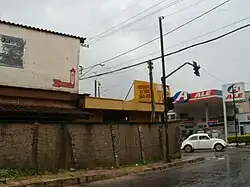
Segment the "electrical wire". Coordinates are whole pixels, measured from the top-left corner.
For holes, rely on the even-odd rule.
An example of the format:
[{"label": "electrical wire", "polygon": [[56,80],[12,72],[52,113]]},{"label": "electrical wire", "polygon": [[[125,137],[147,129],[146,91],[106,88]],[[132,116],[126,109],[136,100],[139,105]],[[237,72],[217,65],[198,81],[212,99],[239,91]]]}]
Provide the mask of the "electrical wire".
[{"label": "electrical wire", "polygon": [[209,72],[203,67],[200,68],[207,74],[219,81],[223,83],[225,83],[225,81],[221,79]]},{"label": "electrical wire", "polygon": [[[205,12],[183,24],[177,27],[166,33],[164,33],[164,37],[165,36],[172,33],[189,24],[206,15],[222,6],[230,1],[231,0],[227,0],[214,7]],[[138,46],[127,51],[120,54],[109,59],[102,62],[100,62],[104,64],[106,63],[116,59],[127,54],[137,50],[140,48],[141,48],[159,39],[159,37],[157,37],[145,43]],[[100,64],[99,62],[98,64]]]},{"label": "electrical wire", "polygon": [[[165,20],[174,15],[186,10],[195,6],[203,2],[203,1],[207,1],[206,0],[202,0],[200,1],[199,1],[195,3],[185,7],[174,12],[164,16],[165,18]],[[150,27],[136,29],[131,30],[136,32],[141,30],[145,30],[151,28],[153,28],[153,26],[148,26]],[[183,21],[189,20],[190,18],[186,19],[183,19]],[[155,26],[154,27],[155,29]]]},{"label": "electrical wire", "polygon": [[[250,19],[250,15],[249,17],[244,18],[229,24],[218,28],[214,30],[210,31],[195,37],[188,40],[183,41],[177,44],[172,45],[164,49],[166,53],[167,48],[168,49],[170,49],[174,47],[178,47],[177,46],[185,44],[197,39],[208,35],[221,30],[229,27],[233,25],[237,24],[246,20]],[[123,65],[139,60],[153,55],[159,52],[161,50],[157,50],[157,51],[152,52],[146,55],[139,57],[136,58],[125,62],[123,63],[117,64],[113,66],[105,68],[105,70],[108,70]],[[97,73],[104,72],[102,71],[99,71],[95,72],[95,74]]]},{"label": "electrical wire", "polygon": [[[192,48],[209,43],[225,37],[243,29],[244,29],[250,26],[250,22],[249,24],[244,25],[226,33],[208,40],[203,41],[180,49],[169,53],[164,55],[164,57],[170,56],[181,52],[184,51],[188,50],[188,49]],[[134,64],[120,68],[118,68],[118,69],[106,72],[95,75],[89,76],[82,79],[88,79],[105,75],[113,73],[124,70],[132,68],[146,63],[150,60],[153,61],[157,60],[161,58],[161,56],[159,56],[154,58]]]},{"label": "electrical wire", "polygon": [[[116,83],[106,89],[101,92],[102,93],[104,93],[117,86],[118,85],[120,85],[120,82]],[[130,71],[130,73],[134,73],[134,74],[139,72],[140,69],[137,68],[141,66],[137,66],[133,71]],[[147,68],[148,67],[144,67],[143,71],[145,71]],[[129,71],[124,71],[121,73],[125,73]],[[122,75],[123,76],[126,74]]]},{"label": "electrical wire", "polygon": [[[170,3],[150,13],[136,20],[134,20],[134,21],[122,26],[122,27],[116,29],[105,35],[100,36],[100,38],[95,40],[94,41],[89,43],[90,46],[93,42],[99,41],[112,35],[116,33],[117,33],[125,28],[130,26],[134,24],[139,22],[149,16],[151,16],[160,12],[165,9],[169,8],[185,0],[177,0],[175,1]],[[201,0],[203,1],[205,0]]]},{"label": "electrical wire", "polygon": [[[133,6],[133,7],[138,4],[139,4],[141,0],[136,0],[136,1],[127,6],[126,8],[121,10],[118,12],[114,14],[111,14],[113,15],[103,21],[105,23],[106,23],[111,20],[113,19],[111,18],[117,17],[121,12],[125,12],[130,8]],[[133,1],[135,0],[131,0]]]},{"label": "electrical wire", "polygon": [[160,3],[155,4],[144,10],[131,17],[126,20],[125,20],[122,22],[108,29],[101,33],[90,39],[89,43],[96,39],[97,38],[103,35],[104,34],[105,34],[114,29],[120,26],[121,25],[126,23],[130,21],[131,20],[132,20],[137,17],[148,11],[153,8],[154,8],[163,3],[168,0],[163,0],[159,2]]}]

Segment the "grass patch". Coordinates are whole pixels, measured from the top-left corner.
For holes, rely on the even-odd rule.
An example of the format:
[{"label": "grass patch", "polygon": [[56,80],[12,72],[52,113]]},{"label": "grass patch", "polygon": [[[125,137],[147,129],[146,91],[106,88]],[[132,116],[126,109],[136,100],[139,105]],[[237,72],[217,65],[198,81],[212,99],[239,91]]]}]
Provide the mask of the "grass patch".
[{"label": "grass patch", "polygon": [[35,171],[33,170],[28,170],[12,169],[0,168],[0,176],[1,180],[3,178],[11,178],[22,177],[35,175]]},{"label": "grass patch", "polygon": [[250,134],[246,134],[248,135],[238,135],[237,140],[235,135],[233,136],[228,136],[228,143],[250,143]]}]

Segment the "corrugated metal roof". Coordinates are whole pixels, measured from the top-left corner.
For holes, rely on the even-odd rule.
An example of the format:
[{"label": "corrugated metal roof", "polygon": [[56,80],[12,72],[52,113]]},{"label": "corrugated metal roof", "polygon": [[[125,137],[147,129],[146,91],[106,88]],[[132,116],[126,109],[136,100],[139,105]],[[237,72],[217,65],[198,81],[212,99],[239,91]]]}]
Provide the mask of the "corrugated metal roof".
[{"label": "corrugated metal roof", "polygon": [[80,43],[83,44],[85,42],[86,38],[74,35],[58,32],[50,30],[34,27],[30,26],[17,23],[7,21],[3,20],[0,20],[0,24],[5,24],[7,25],[19,27],[33,30],[41,32],[44,32],[52,34],[64,36],[69,37],[75,38],[80,40]]}]

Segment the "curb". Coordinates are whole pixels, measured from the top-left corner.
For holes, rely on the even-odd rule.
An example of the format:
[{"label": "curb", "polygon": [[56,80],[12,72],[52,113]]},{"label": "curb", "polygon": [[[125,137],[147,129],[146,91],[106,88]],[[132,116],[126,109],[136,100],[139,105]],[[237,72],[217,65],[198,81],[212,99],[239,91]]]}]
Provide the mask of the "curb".
[{"label": "curb", "polygon": [[229,146],[227,147],[232,148],[236,147],[243,148],[250,148],[250,144],[243,143],[239,143],[237,147],[237,144],[235,143],[231,143],[227,145]]},{"label": "curb", "polygon": [[172,168],[182,167],[183,166],[201,162],[205,160],[205,158],[203,157],[198,157],[200,158],[196,158],[177,162],[162,164],[158,166],[141,166],[134,168],[122,169],[99,172],[98,174],[92,174],[81,176],[70,177],[42,180],[44,181],[32,182],[29,183],[15,182],[3,185],[5,186],[18,187],[50,187],[54,186],[58,187],[65,186],[69,186],[82,185],[93,182],[98,181],[119,177],[138,174],[148,172],[160,171]]}]

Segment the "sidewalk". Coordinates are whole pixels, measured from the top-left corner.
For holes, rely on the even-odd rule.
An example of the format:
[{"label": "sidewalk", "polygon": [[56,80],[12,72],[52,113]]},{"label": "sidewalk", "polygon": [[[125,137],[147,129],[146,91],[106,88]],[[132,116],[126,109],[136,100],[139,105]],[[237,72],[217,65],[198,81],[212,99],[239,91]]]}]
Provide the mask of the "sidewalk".
[{"label": "sidewalk", "polygon": [[157,171],[175,167],[179,167],[204,161],[204,157],[194,157],[183,157],[182,159],[169,163],[165,163],[161,162],[147,165],[140,166],[126,167],[118,169],[102,170],[81,170],[73,172],[67,172],[61,173],[54,175],[45,175],[25,177],[21,178],[1,180],[0,186],[24,187],[25,186],[33,187],[50,186],[50,187],[55,186],[60,186],[83,185],[92,182],[97,181],[114,178],[128,175],[132,175],[147,172]]},{"label": "sidewalk", "polygon": [[[250,148],[250,144],[242,143],[238,143],[238,145],[239,148]],[[228,147],[232,148],[230,147],[236,147],[237,145],[236,143],[229,143],[231,144],[228,144]]]}]

